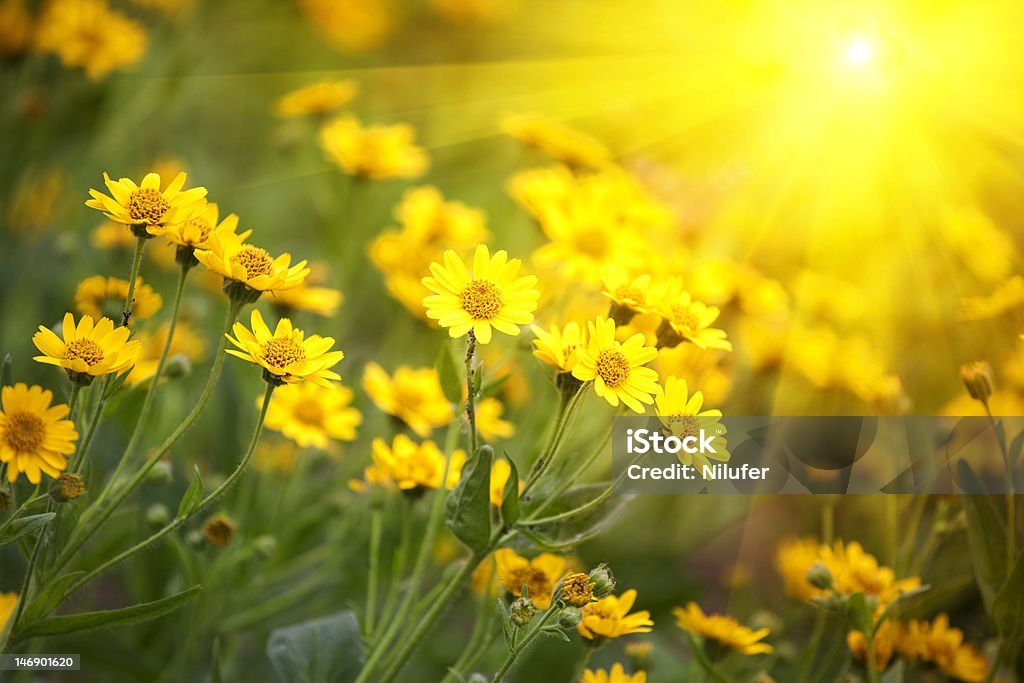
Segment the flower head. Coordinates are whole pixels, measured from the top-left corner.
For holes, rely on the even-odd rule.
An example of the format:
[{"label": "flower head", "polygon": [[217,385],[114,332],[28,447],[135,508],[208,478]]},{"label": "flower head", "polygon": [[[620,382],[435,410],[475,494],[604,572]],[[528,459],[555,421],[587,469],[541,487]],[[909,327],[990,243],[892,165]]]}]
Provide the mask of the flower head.
[{"label": "flower head", "polygon": [[646,683],[647,679],[646,671],[640,671],[633,674],[627,674],[621,664],[615,663],[609,672],[603,669],[593,670],[587,668],[584,672],[580,683]]},{"label": "flower head", "polygon": [[404,124],[364,127],[352,114],[333,119],[320,130],[320,141],[329,159],[335,163],[346,173],[378,180],[394,178],[417,178],[427,171],[429,160],[426,150],[414,144],[415,132],[411,126]]},{"label": "flower head", "polygon": [[40,50],[56,54],[66,66],[83,68],[91,79],[97,80],[106,76],[110,71],[132,65],[137,62],[145,51],[148,40],[144,29],[140,24],[113,10],[102,0],[50,0],[45,6],[37,21],[36,45]]},{"label": "flower head", "polygon": [[391,376],[377,363],[369,362],[364,370],[363,387],[380,410],[401,420],[420,437],[428,437],[433,429],[448,424],[453,416],[452,406],[444,396],[436,370],[432,368],[415,368],[400,365]]},{"label": "flower head", "polygon": [[[283,385],[273,394],[266,418],[266,426],[282,433],[301,447],[313,446],[322,449],[328,448],[329,440],[350,441],[356,439],[356,427],[363,421],[360,412],[351,406],[353,392],[349,388],[341,386],[330,389],[311,383]],[[262,407],[262,397],[257,402]]]},{"label": "flower head", "polygon": [[90,383],[93,377],[110,373],[119,373],[131,367],[137,360],[142,345],[139,340],[127,341],[130,333],[128,327],[115,327],[113,321],[107,318],[101,318],[95,324],[92,317],[84,314],[76,327],[72,313],[66,313],[62,326],[63,339],[42,325],[33,337],[33,343],[44,355],[34,357],[36,361],[65,368],[72,380],[82,384]]},{"label": "flower head", "polygon": [[451,490],[457,484],[466,455],[464,451],[458,449],[452,453],[448,467],[448,476],[444,478],[445,456],[433,441],[427,441],[417,444],[403,434],[399,434],[393,440],[390,446],[382,439],[376,438],[372,444],[373,467],[367,469],[367,481],[392,483],[402,490],[412,490],[421,488],[434,489],[444,487]]},{"label": "flower head", "polygon": [[167,225],[156,225],[149,228],[150,234],[164,237],[174,246],[195,249],[207,249],[211,247],[211,235],[218,234],[224,237],[236,237],[239,242],[244,242],[251,234],[251,230],[237,233],[239,219],[237,215],[231,212],[220,221],[219,208],[216,203],[207,203],[200,212],[181,222]]},{"label": "flower head", "polygon": [[113,181],[107,173],[103,174],[105,184],[111,195],[107,195],[95,189],[89,191],[92,198],[86,202],[87,206],[102,211],[108,219],[131,227],[137,237],[146,237],[160,233],[170,226],[187,220],[201,213],[205,206],[206,187],[198,187],[182,191],[186,178],[185,172],[179,172],[173,180],[161,191],[162,177],[157,173],[148,173],[138,185],[128,177]]},{"label": "flower head", "polygon": [[725,437],[726,427],[720,422],[722,415],[721,411],[716,409],[702,410],[704,398],[702,392],[696,391],[689,396],[686,380],[669,375],[664,382],[664,386],[655,397],[656,413],[664,428],[666,435],[672,435],[682,439],[689,436],[699,437],[701,431],[716,435],[711,442],[714,451],[691,453],[682,450],[678,455],[683,465],[692,465],[695,459],[701,472],[704,466],[709,465],[708,458],[726,462],[730,458]]},{"label": "flower head", "polygon": [[542,553],[530,561],[508,548],[501,548],[495,552],[499,581],[512,595],[519,597],[522,593],[522,586],[527,586],[529,598],[538,609],[546,610],[551,606],[554,590],[558,582],[565,573],[567,564],[565,558],[551,553]]},{"label": "flower head", "polygon": [[[79,283],[75,295],[75,307],[81,313],[99,319],[106,314],[119,317],[128,294],[129,282],[118,278],[97,275],[88,278]],[[162,307],[162,298],[150,285],[143,283],[142,279],[138,277],[134,291],[132,307],[132,319],[143,319],[151,316]]]},{"label": "flower head", "polygon": [[447,328],[451,337],[460,337],[472,331],[479,343],[486,344],[491,341],[492,327],[505,334],[519,335],[520,325],[531,323],[539,296],[534,275],[518,277],[521,261],[517,259],[508,260],[506,251],[501,250],[491,256],[486,245],[479,245],[476,249],[472,265],[472,274],[454,251],[449,250],[444,253],[444,265],[431,262],[430,269],[433,276],[422,279],[423,284],[434,293],[422,299],[428,316]]},{"label": "flower head", "polygon": [[231,293],[235,287],[252,294],[248,299],[253,300],[266,291],[274,292],[300,286],[310,271],[305,259],[291,266],[291,255],[286,253],[274,258],[263,248],[242,242],[238,236],[214,232],[209,237],[209,249],[195,250],[195,258],[211,271],[223,277],[225,290]]},{"label": "flower head", "polygon": [[571,572],[564,578],[562,588],[562,598],[566,604],[575,607],[583,607],[595,600],[593,592],[595,584],[591,579],[589,575],[581,572]]},{"label": "flower head", "polygon": [[629,589],[619,596],[609,595],[595,602],[590,603],[583,608],[583,617],[577,627],[580,634],[591,641],[597,638],[613,638],[633,633],[643,633],[650,632],[653,625],[649,612],[645,610],[629,614],[636,600],[637,590]]},{"label": "flower head", "polygon": [[51,477],[58,477],[67,466],[66,456],[74,452],[78,435],[71,420],[65,419],[70,409],[66,404],[51,405],[53,393],[40,387],[19,383],[12,386],[4,386],[0,392],[0,461],[7,463],[7,480],[13,483],[22,471],[33,485],[41,481],[40,471]]},{"label": "flower head", "polygon": [[515,426],[508,421],[501,418],[505,408],[499,399],[492,397],[487,397],[478,401],[476,405],[475,420],[477,429],[481,437],[488,442],[492,442],[498,439],[512,437],[515,432]]},{"label": "flower head", "polygon": [[612,301],[612,311],[610,315],[618,324],[623,325],[627,323],[638,313],[645,313],[649,311],[648,296],[648,291],[651,281],[651,275],[643,274],[632,278],[623,269],[613,266],[608,266],[602,276],[603,294]]},{"label": "flower head", "polygon": [[643,366],[656,358],[657,349],[645,345],[644,336],[638,333],[621,343],[616,340],[615,323],[601,315],[594,321],[588,323],[589,339],[588,345],[577,350],[579,359],[571,373],[579,380],[594,382],[595,392],[613,406],[618,406],[620,401],[635,412],[644,413],[643,404],[651,404],[655,401],[652,395],[658,392],[657,374],[654,370]]},{"label": "flower head", "polygon": [[985,361],[976,361],[961,366],[960,371],[961,378],[971,398],[986,404],[994,390],[994,383],[991,365]]},{"label": "flower head", "polygon": [[502,129],[508,136],[529,146],[540,150],[554,159],[576,167],[598,168],[610,162],[610,154],[607,148],[598,140],[582,132],[569,127],[562,123],[533,114],[507,116],[501,123]]},{"label": "flower head", "polygon": [[908,660],[919,659],[936,665],[945,675],[962,681],[979,682],[986,680],[989,669],[986,657],[972,645],[964,642],[964,633],[959,629],[950,627],[948,616],[942,612],[931,621],[912,621],[906,624],[904,631],[896,646],[899,653]]},{"label": "flower head", "polygon": [[575,322],[570,322],[560,329],[557,325],[552,325],[547,331],[535,325],[531,328],[535,335],[533,355],[546,364],[554,368],[561,373],[571,373],[578,361],[578,349],[585,345],[585,339],[580,325]]},{"label": "flower head", "polygon": [[251,331],[238,321],[233,327],[234,337],[227,335],[228,340],[239,350],[229,349],[227,353],[261,366],[266,380],[276,384],[295,384],[306,381],[333,389],[332,380],[340,380],[340,376],[330,369],[345,357],[343,351],[329,351],[334,343],[334,338],[312,335],[307,338],[302,330],[294,328],[290,320],[286,318],[279,320],[273,333],[268,328],[258,310],[253,309],[251,316]]},{"label": "flower head", "polygon": [[731,351],[733,346],[726,338],[725,330],[709,327],[720,315],[720,309],[694,300],[687,291],[669,291],[659,296],[654,309],[664,319],[658,331],[659,346],[673,347],[684,341],[692,343],[702,349],[719,349]]},{"label": "flower head", "polygon": [[358,92],[359,88],[356,82],[350,79],[341,80],[326,80],[291,91],[278,99],[275,105],[275,113],[278,117],[289,118],[314,115],[318,116],[330,113],[344,106],[353,100]]},{"label": "flower head", "polygon": [[302,284],[294,287],[273,292],[272,302],[274,306],[287,311],[291,310],[306,311],[326,317],[333,316],[343,301],[343,294],[338,290],[326,287],[310,286]]},{"label": "flower head", "polygon": [[223,514],[215,514],[207,519],[203,526],[203,533],[209,543],[220,548],[229,544],[235,533],[235,522]]},{"label": "flower head", "polygon": [[676,617],[678,627],[695,635],[714,640],[744,655],[765,654],[772,652],[773,646],[761,641],[768,635],[770,629],[764,628],[755,631],[743,626],[730,617],[716,614],[706,615],[696,603],[690,601],[685,608],[674,608],[673,612]]}]

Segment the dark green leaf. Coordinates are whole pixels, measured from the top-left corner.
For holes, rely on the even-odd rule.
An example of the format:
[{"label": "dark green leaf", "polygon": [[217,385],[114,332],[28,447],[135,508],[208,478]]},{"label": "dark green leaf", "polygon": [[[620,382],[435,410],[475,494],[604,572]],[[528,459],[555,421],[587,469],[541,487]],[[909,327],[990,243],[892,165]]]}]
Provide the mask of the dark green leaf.
[{"label": "dark green leaf", "polygon": [[453,357],[451,347],[447,342],[442,344],[435,364],[443,394],[450,403],[457,404],[462,400],[462,382],[458,368]]},{"label": "dark green leaf", "polygon": [[940,579],[928,590],[924,592],[911,591],[901,596],[886,608],[887,617],[903,621],[914,619],[927,619],[950,604],[956,604],[959,599],[974,591],[975,581],[973,574],[968,573],[958,576]]},{"label": "dark green leaf", "polygon": [[192,480],[180,502],[177,514],[178,519],[188,517],[196,508],[202,499],[203,491],[203,483],[198,466],[194,466],[194,471]]},{"label": "dark green leaf", "polygon": [[6,546],[34,533],[51,522],[56,515],[53,511],[24,517],[11,521],[0,537],[0,547]]},{"label": "dark green leaf", "polygon": [[[966,515],[968,544],[976,579],[988,613],[992,615],[992,604],[996,594],[1002,586],[1007,575],[1006,538],[1007,534],[1005,520],[996,505],[996,497],[986,494],[965,494],[961,498]],[[965,491],[982,491],[982,485],[969,465],[961,459],[957,464],[957,478],[960,488]]]},{"label": "dark green leaf", "polygon": [[493,451],[490,446],[485,445],[479,449],[476,455],[463,467],[459,483],[448,495],[446,501],[446,523],[454,535],[473,551],[482,549],[489,541],[491,521],[490,516],[490,474]]},{"label": "dark green leaf", "polygon": [[44,618],[48,615],[62,602],[67,587],[76,579],[86,573],[82,571],[77,571],[60,576],[49,583],[27,604],[22,617],[22,623],[31,624]]},{"label": "dark green leaf", "polygon": [[501,509],[501,513],[502,519],[505,524],[510,526],[518,520],[520,515],[519,494],[519,480],[517,468],[515,462],[506,455],[506,460],[510,466],[510,473],[504,488]]},{"label": "dark green leaf", "polygon": [[273,631],[267,643],[267,654],[279,678],[286,683],[350,683],[357,678],[364,663],[364,653],[357,621],[351,610]]}]

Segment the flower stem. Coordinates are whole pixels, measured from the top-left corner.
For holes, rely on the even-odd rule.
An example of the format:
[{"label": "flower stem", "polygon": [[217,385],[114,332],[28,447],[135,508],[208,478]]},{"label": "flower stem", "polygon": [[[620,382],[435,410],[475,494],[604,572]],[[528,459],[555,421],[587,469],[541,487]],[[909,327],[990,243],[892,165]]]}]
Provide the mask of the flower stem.
[{"label": "flower stem", "polygon": [[[41,527],[31,554],[19,594],[16,610],[11,620],[9,632],[14,633],[28,601],[28,596],[31,586],[32,580],[46,533],[47,529],[45,525]],[[53,504],[52,499],[47,506],[47,512],[52,511]]]},{"label": "flower stem", "polygon": [[412,535],[410,527],[414,518],[411,502],[403,496],[401,509],[402,525],[398,551],[394,555],[392,565],[388,593],[384,603],[383,612],[384,617],[378,622],[375,631],[370,633],[372,643],[376,641],[386,630],[390,623],[390,616],[395,614],[395,607],[400,591],[400,585],[406,569]]},{"label": "flower stem", "polygon": [[503,663],[492,678],[492,683],[499,683],[518,658],[538,635],[554,614],[560,611],[560,607],[557,603],[553,603],[545,613],[543,617],[539,620],[508,655]]},{"label": "flower stem", "polygon": [[465,358],[466,378],[467,387],[466,410],[469,426],[469,433],[470,457],[476,456],[477,448],[477,434],[475,410],[475,402],[476,398],[474,389],[475,371],[474,365],[476,345],[475,334],[471,329],[468,334],[467,349]]},{"label": "flower stem", "polygon": [[610,426],[599,446],[589,455],[571,475],[565,478],[564,482],[559,485],[551,495],[547,495],[535,511],[532,512],[533,515],[538,515],[548,508],[555,502],[578,481],[600,455],[610,440],[612,433]]},{"label": "flower stem", "polygon": [[137,237],[135,251],[133,257],[128,280],[128,289],[126,298],[122,313],[121,326],[127,326],[131,317],[134,300],[134,293],[141,266],[142,257],[145,244],[149,239]]},{"label": "flower stem", "polygon": [[1013,467],[1003,436],[999,431],[996,421],[990,409],[987,401],[983,401],[986,413],[996,434],[1000,449],[1004,459],[1009,490],[1005,497],[1007,517],[1007,572],[1013,567],[1016,556],[1016,528],[1015,487]]},{"label": "flower stem", "polygon": [[556,456],[569,424],[587,385],[586,383],[580,385],[576,392],[569,397],[562,393],[555,422],[555,426],[547,444],[539,457],[534,464],[520,497],[525,500],[528,493],[544,474]]},{"label": "flower stem", "polygon": [[[378,507],[371,511],[370,545],[367,595],[365,617],[365,634],[373,633],[375,626],[375,617],[379,571],[380,546],[382,531],[382,512]],[[392,577],[393,582],[396,577]]]},{"label": "flower stem", "polygon": [[77,383],[72,383],[72,385],[68,401],[68,419],[74,421],[74,414],[80,393],[81,385]]}]

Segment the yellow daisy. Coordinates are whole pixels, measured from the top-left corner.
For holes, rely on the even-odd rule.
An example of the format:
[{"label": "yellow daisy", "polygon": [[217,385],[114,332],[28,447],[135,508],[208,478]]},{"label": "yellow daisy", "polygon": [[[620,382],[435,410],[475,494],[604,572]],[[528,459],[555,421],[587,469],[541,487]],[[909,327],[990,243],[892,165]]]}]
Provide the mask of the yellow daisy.
[{"label": "yellow daisy", "polygon": [[421,437],[428,437],[433,429],[449,424],[453,416],[452,406],[444,396],[436,370],[432,368],[415,368],[400,365],[391,376],[377,363],[371,362],[365,368],[362,384],[367,393],[380,410],[399,419]]},{"label": "yellow daisy", "polygon": [[264,249],[254,245],[243,243],[238,236],[214,232],[209,235],[207,249],[195,250],[195,258],[211,271],[223,277],[225,290],[231,295],[240,295],[246,300],[252,301],[265,291],[274,292],[296,287],[302,284],[309,271],[305,259],[291,266],[291,255],[286,253],[274,258]]},{"label": "yellow daisy", "polygon": [[449,465],[447,479],[444,478],[445,456],[435,443],[428,440],[418,445],[402,433],[394,438],[390,447],[383,439],[377,438],[372,443],[373,466],[367,469],[367,482],[382,481],[390,482],[403,490],[413,490],[419,488],[436,489],[442,487],[442,480],[446,489],[452,489],[458,482],[462,466],[466,459],[466,453],[460,449],[453,451]]},{"label": "yellow daisy", "polygon": [[182,191],[186,178],[185,172],[181,172],[161,191],[162,180],[158,173],[148,173],[139,185],[127,177],[113,181],[107,173],[103,174],[105,184],[111,196],[94,189],[89,190],[92,199],[85,202],[87,206],[102,211],[108,219],[131,227],[137,237],[149,237],[171,225],[185,221],[202,212],[205,205],[206,188],[198,187]]},{"label": "yellow daisy", "polygon": [[[301,447],[313,446],[322,449],[327,449],[330,439],[342,441],[353,441],[356,437],[356,427],[363,421],[360,412],[351,406],[353,395],[351,389],[341,386],[330,390],[309,382],[298,385],[291,384],[280,387],[273,395],[266,417],[266,426],[283,434]],[[256,402],[262,407],[263,397]]]},{"label": "yellow daisy", "polygon": [[636,600],[637,590],[630,589],[619,596],[609,595],[582,608],[583,616],[577,627],[580,634],[590,640],[597,638],[613,638],[634,633],[649,633],[653,624],[649,612],[645,610],[629,614]]},{"label": "yellow daisy", "polygon": [[491,256],[486,245],[478,245],[475,251],[472,274],[454,251],[448,250],[443,254],[444,266],[435,262],[430,265],[432,277],[423,278],[422,283],[434,293],[422,299],[428,316],[447,328],[451,337],[463,336],[472,331],[480,344],[490,343],[493,327],[506,334],[519,335],[520,325],[531,323],[539,296],[534,275],[517,277],[521,266],[520,259],[508,259],[505,251],[501,250]]},{"label": "yellow daisy", "polygon": [[610,671],[601,669],[595,670],[587,669],[584,671],[581,683],[646,683],[647,679],[646,671],[639,671],[633,674],[627,674],[620,663],[615,663]]},{"label": "yellow daisy", "polygon": [[664,319],[658,330],[659,346],[673,347],[684,341],[692,343],[702,349],[719,349],[731,351],[733,346],[726,338],[726,331],[709,326],[720,316],[720,309],[695,300],[685,291],[666,292],[656,298],[658,302],[654,307],[656,312]]},{"label": "yellow daisy", "polygon": [[338,374],[329,369],[345,357],[343,351],[329,351],[335,342],[333,338],[314,335],[306,338],[303,331],[292,327],[291,321],[285,317],[279,320],[273,334],[268,328],[258,310],[253,309],[251,316],[251,331],[240,322],[235,323],[233,330],[235,336],[227,335],[228,340],[240,350],[228,349],[227,353],[263,367],[264,380],[276,384],[295,384],[307,381],[329,388],[335,388],[331,381],[341,379]]},{"label": "yellow daisy", "polygon": [[533,355],[546,364],[554,368],[561,373],[571,373],[578,361],[578,349],[585,345],[584,334],[579,324],[575,322],[570,322],[560,329],[557,325],[553,325],[546,331],[536,325],[531,328],[535,335]]},{"label": "yellow daisy", "polygon": [[673,435],[682,438],[689,436],[698,437],[701,430],[708,434],[716,434],[711,443],[716,453],[692,453],[681,451],[678,456],[682,464],[689,466],[697,462],[698,470],[709,464],[708,458],[724,462],[731,458],[727,450],[727,441],[723,436],[726,432],[726,427],[720,422],[722,415],[721,411],[716,409],[702,410],[704,398],[701,390],[689,395],[686,380],[673,376],[667,376],[663,388],[655,396],[656,413],[665,429],[666,435]]},{"label": "yellow daisy", "polygon": [[83,68],[90,79],[101,79],[113,70],[133,65],[140,59],[147,47],[148,38],[143,26],[111,8],[102,0],[51,0],[46,3],[36,23],[35,45],[39,50],[56,54],[66,66]]},{"label": "yellow daisy", "polygon": [[63,339],[42,325],[33,337],[33,343],[44,355],[34,357],[36,361],[65,368],[72,380],[77,383],[88,384],[96,376],[112,373],[119,373],[131,367],[136,361],[141,349],[141,342],[137,340],[128,341],[130,330],[126,327],[115,327],[113,321],[104,317],[94,324],[93,317],[83,315],[76,328],[73,314],[65,313],[62,326]]},{"label": "yellow daisy", "polygon": [[481,437],[488,442],[492,442],[498,439],[512,437],[515,433],[515,426],[501,417],[504,411],[504,407],[499,399],[489,397],[478,401],[476,405],[475,420],[477,429]]},{"label": "yellow daisy", "polygon": [[351,114],[334,119],[325,125],[320,131],[320,141],[328,157],[346,173],[378,180],[394,178],[417,178],[425,173],[429,165],[429,159],[425,150],[414,143],[415,133],[411,126],[404,124],[365,127]]},{"label": "yellow daisy", "polygon": [[567,572],[568,564],[565,558],[551,553],[542,553],[530,561],[508,548],[501,548],[494,553],[500,583],[513,595],[517,597],[521,595],[523,585],[527,585],[529,598],[538,609],[545,610],[551,606],[554,590],[558,582]]},{"label": "yellow daisy", "polygon": [[715,640],[728,647],[746,655],[765,654],[773,652],[773,647],[769,644],[761,642],[769,633],[769,629],[763,628],[756,631],[743,626],[730,617],[721,615],[705,615],[697,603],[691,602],[684,608],[674,608],[673,613],[676,617],[678,627],[695,635]]},{"label": "yellow daisy", "polygon": [[277,116],[283,118],[291,118],[305,116],[320,116],[336,110],[344,106],[353,100],[358,92],[358,84],[349,78],[341,80],[326,80],[291,91],[278,99],[274,109]]},{"label": "yellow daisy", "polygon": [[[97,275],[88,278],[79,283],[75,295],[75,306],[79,313],[99,318],[107,314],[119,317],[128,293],[129,285],[128,281],[118,278]],[[162,298],[150,285],[143,283],[142,278],[137,278],[132,306],[132,320],[137,318],[142,319],[149,317],[162,307]]]},{"label": "yellow daisy", "polygon": [[343,300],[343,296],[341,292],[333,288],[308,286],[301,284],[296,287],[275,291],[272,295],[272,304],[286,311],[307,311],[325,317],[332,317],[337,311]]},{"label": "yellow daisy", "polygon": [[232,212],[219,221],[219,206],[215,203],[207,203],[201,211],[186,220],[174,224],[153,226],[148,230],[151,234],[164,237],[173,245],[192,249],[210,249],[210,238],[215,232],[223,236],[237,237],[238,241],[243,242],[251,235],[251,230],[237,234],[239,219],[237,215]]},{"label": "yellow daisy", "polygon": [[647,291],[651,283],[651,275],[643,274],[631,278],[624,269],[611,265],[602,273],[603,294],[612,301],[612,309],[609,315],[619,325],[627,324],[636,314],[648,312],[649,308]]},{"label": "yellow daisy", "polygon": [[595,392],[614,406],[618,406],[620,401],[635,412],[644,413],[643,404],[651,404],[655,401],[652,395],[658,392],[657,373],[652,369],[643,366],[656,358],[657,349],[645,346],[643,334],[637,333],[621,343],[615,339],[615,322],[601,315],[594,321],[588,323],[589,339],[587,346],[578,349],[579,360],[571,372],[577,379],[594,382]]},{"label": "yellow daisy", "polygon": [[0,634],[4,631],[8,621],[16,609],[18,601],[18,595],[15,593],[0,593]]},{"label": "yellow daisy", "polygon": [[[69,412],[69,406],[65,404],[51,405],[53,393],[38,386],[29,387],[22,382],[11,386],[4,386],[0,394],[0,461],[7,464],[7,480],[13,483],[22,471],[33,485],[41,481],[40,471],[55,479],[67,466],[67,456],[75,451],[74,443],[78,438],[73,422],[65,418]],[[4,620],[0,619],[0,631]]]}]

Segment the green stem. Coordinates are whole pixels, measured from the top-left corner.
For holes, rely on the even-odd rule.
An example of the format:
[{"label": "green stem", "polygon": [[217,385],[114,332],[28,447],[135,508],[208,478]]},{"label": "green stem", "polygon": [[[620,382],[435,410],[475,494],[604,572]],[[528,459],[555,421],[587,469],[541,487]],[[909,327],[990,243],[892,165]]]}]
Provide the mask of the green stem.
[{"label": "green stem", "polygon": [[987,401],[983,401],[987,416],[996,434],[1000,449],[1004,459],[1009,490],[1005,497],[1007,516],[1007,569],[1012,568],[1016,557],[1016,515],[1014,494],[1015,486],[1012,463],[1004,439],[1000,434],[994,417],[990,409]]},{"label": "green stem", "polygon": [[71,389],[68,401],[68,419],[74,421],[74,414],[80,393],[81,387],[78,383],[73,383]]},{"label": "green stem", "polygon": [[585,645],[585,651],[583,657],[579,660],[569,681],[569,683],[579,683],[582,679],[586,667],[593,653],[597,648],[593,645],[593,641],[588,641]]},{"label": "green stem", "polygon": [[[40,530],[33,548],[33,551],[30,557],[19,594],[16,610],[11,620],[9,632],[14,633],[28,601],[28,596],[35,568],[39,557],[47,527],[44,525]],[[47,506],[47,513],[52,510],[53,504],[51,499]]]},{"label": "green stem", "polygon": [[66,598],[84,586],[94,578],[108,569],[144,549],[180,527],[186,522],[225,494],[236,482],[246,470],[254,455],[259,441],[274,389],[276,385],[268,382],[261,409],[253,435],[247,450],[242,459],[231,474],[225,479],[223,483],[207,496],[189,513],[178,517],[169,524],[147,538],[100,565],[73,583],[64,594]]},{"label": "green stem", "polygon": [[568,396],[562,393],[554,429],[544,450],[535,463],[521,493],[521,499],[526,499],[529,492],[544,474],[556,456],[569,424],[587,385],[583,382],[574,395]]},{"label": "green stem", "polygon": [[467,349],[465,359],[466,378],[467,388],[466,411],[469,424],[469,433],[470,457],[474,457],[477,451],[477,442],[478,438],[475,415],[475,406],[474,377],[475,371],[474,364],[476,345],[476,338],[472,329],[468,334]]},{"label": "green stem", "polygon": [[384,617],[380,620],[375,631],[371,633],[371,638],[374,642],[385,632],[390,624],[391,615],[395,614],[395,606],[400,592],[401,580],[405,572],[408,559],[412,535],[411,527],[414,516],[412,506],[404,495],[401,508],[402,525],[398,551],[395,553],[392,564],[388,593],[384,604],[383,613]]},{"label": "green stem", "polygon": [[553,603],[545,613],[543,617],[539,620],[508,655],[503,663],[493,676],[491,683],[499,683],[518,658],[538,635],[554,614],[560,611],[560,607],[557,603]]},{"label": "green stem", "polygon": [[816,610],[814,624],[810,640],[808,646],[804,651],[800,661],[798,682],[801,683],[808,680],[808,676],[818,650],[824,632],[826,617],[824,610]]},{"label": "green stem", "polygon": [[871,634],[865,634],[866,647],[865,668],[867,672],[869,683],[878,683],[878,672],[873,637]]},{"label": "green stem", "polygon": [[100,422],[107,398],[107,390],[110,379],[114,375],[108,375],[100,388],[100,394],[92,417],[78,446],[78,448],[69,465],[69,471],[78,472],[91,445],[93,437]]},{"label": "green stem", "polygon": [[[365,618],[365,634],[373,633],[375,626],[375,618],[379,572],[380,546],[382,531],[382,511],[376,507],[371,513],[370,542],[367,596]],[[391,577],[393,582],[395,577]]]},{"label": "green stem", "polygon": [[489,590],[485,589],[479,597],[472,633],[462,652],[455,662],[449,669],[441,683],[449,683],[453,680],[461,680],[461,672],[469,666],[480,646],[482,641],[487,644],[494,641],[485,637],[488,632],[496,637],[498,632],[488,628],[491,620],[490,616],[495,613],[492,597]]},{"label": "green stem", "polygon": [[610,427],[606,432],[600,444],[581,464],[577,469],[561,483],[550,496],[546,496],[537,509],[533,511],[533,514],[540,514],[555,502],[579,480],[600,455],[611,438],[612,432]]},{"label": "green stem", "polygon": [[149,238],[136,237],[136,244],[128,280],[128,289],[125,302],[122,313],[121,326],[127,326],[131,317],[134,299],[134,295],[136,284],[141,267],[142,256],[145,244]]}]

